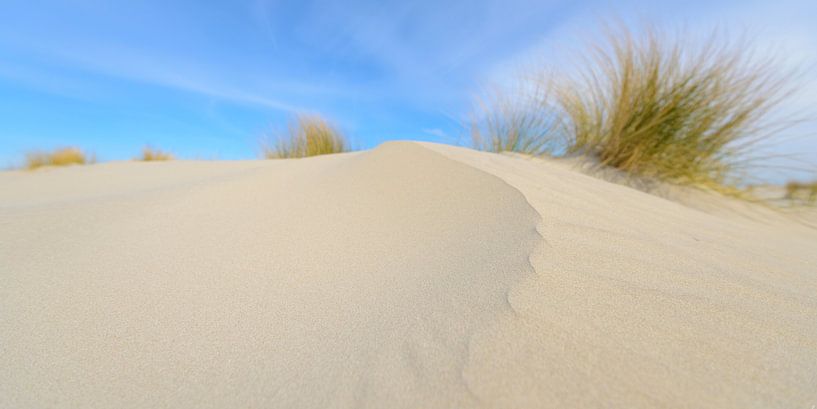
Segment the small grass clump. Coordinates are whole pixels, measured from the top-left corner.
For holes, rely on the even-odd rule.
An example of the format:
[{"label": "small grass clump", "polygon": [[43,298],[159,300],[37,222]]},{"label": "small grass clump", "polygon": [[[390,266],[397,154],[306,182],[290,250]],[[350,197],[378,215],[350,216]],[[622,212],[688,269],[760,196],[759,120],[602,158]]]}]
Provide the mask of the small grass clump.
[{"label": "small grass clump", "polygon": [[722,42],[714,35],[702,46],[696,47],[680,38],[669,38],[648,27],[639,38],[627,29],[609,30],[606,44],[596,45],[587,59],[587,70],[561,83],[557,91],[557,107],[563,116],[570,139],[569,152],[586,154],[598,159],[602,165],[610,166],[632,174],[678,183],[719,187],[741,183],[738,170],[751,161],[757,144],[770,136],[769,131],[777,125],[767,122],[768,114],[789,94],[783,76],[774,71],[772,61],[756,59],[746,44]]},{"label": "small grass clump", "polygon": [[37,151],[29,152],[26,156],[25,168],[31,170],[37,169],[42,167],[53,166],[81,165],[93,163],[94,159],[92,155],[88,155],[78,148],[74,147],[67,147],[54,150],[50,152],[44,151]]},{"label": "small grass clump", "polygon": [[272,159],[299,158],[345,152],[350,150],[346,137],[334,126],[328,120],[316,115],[299,115],[291,122],[285,135],[280,136],[274,146],[262,145],[262,153],[265,158]]},{"label": "small grass clump", "polygon": [[817,181],[809,183],[805,183],[794,181],[790,181],[785,186],[786,194],[785,198],[789,200],[800,201],[811,204],[817,203]]},{"label": "small grass clump", "polygon": [[544,110],[538,109],[532,96],[520,91],[511,94],[505,94],[501,92],[494,92],[479,99],[469,127],[473,147],[480,150],[492,152],[514,152],[535,156],[539,156],[551,153],[556,149],[557,140],[553,136],[557,125],[554,117],[551,113]]},{"label": "small grass clump", "polygon": [[153,148],[150,146],[145,146],[142,150],[141,155],[135,159],[137,160],[144,161],[164,161],[173,160],[174,156],[170,153]]}]

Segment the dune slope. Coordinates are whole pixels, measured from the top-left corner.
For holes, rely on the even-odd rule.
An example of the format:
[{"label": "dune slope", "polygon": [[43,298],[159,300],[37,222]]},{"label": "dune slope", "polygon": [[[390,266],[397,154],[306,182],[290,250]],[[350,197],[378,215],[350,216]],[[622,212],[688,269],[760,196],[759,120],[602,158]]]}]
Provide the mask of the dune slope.
[{"label": "dune slope", "polygon": [[810,407],[817,399],[817,230],[779,218],[726,217],[700,211],[578,173],[552,163],[477,152],[440,145],[393,142],[370,151],[297,160],[221,162],[114,163],[74,168],[0,174],[0,403],[0,407],[214,407]]}]

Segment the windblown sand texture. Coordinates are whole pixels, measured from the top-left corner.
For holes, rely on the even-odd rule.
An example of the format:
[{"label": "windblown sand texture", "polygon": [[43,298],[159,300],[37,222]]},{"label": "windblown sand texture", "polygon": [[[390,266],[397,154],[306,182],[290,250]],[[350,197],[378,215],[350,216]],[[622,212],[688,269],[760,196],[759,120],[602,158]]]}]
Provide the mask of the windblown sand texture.
[{"label": "windblown sand texture", "polygon": [[685,205],[582,174],[555,162],[477,152],[443,145],[392,142],[370,151],[293,160],[218,162],[109,163],[90,166],[0,173],[0,408],[454,408],[578,407],[805,408],[817,404],[817,228],[764,209],[738,214]]}]

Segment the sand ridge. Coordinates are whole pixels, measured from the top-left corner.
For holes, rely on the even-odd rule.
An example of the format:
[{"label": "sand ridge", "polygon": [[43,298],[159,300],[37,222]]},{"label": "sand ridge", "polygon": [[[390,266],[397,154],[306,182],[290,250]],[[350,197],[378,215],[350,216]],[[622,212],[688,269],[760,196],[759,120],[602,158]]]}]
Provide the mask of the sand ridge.
[{"label": "sand ridge", "polygon": [[530,257],[537,271],[513,288],[508,298],[517,313],[513,319],[503,319],[476,340],[468,373],[493,407],[530,407],[553,406],[584,407],[807,407],[817,399],[817,284],[817,231],[797,221],[758,207],[751,216],[711,214],[633,189],[595,179],[552,162],[483,154],[465,149],[429,144],[425,146],[496,175],[521,191],[542,217],[538,228],[547,244],[538,246]]}]

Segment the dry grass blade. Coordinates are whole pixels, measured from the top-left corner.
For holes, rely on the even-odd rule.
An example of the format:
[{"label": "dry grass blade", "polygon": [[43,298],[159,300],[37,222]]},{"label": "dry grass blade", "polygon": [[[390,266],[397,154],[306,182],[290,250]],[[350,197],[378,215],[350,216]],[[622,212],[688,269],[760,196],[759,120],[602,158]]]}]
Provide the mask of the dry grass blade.
[{"label": "dry grass blade", "polygon": [[332,124],[322,117],[314,115],[300,115],[291,122],[286,135],[279,137],[275,146],[262,145],[263,157],[270,159],[299,158],[329,154],[346,152],[350,150],[347,140]]}]

